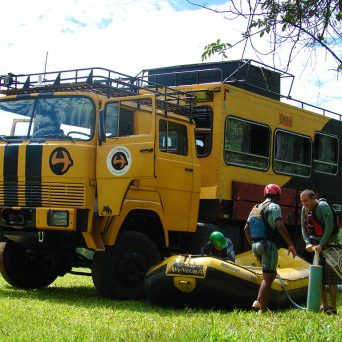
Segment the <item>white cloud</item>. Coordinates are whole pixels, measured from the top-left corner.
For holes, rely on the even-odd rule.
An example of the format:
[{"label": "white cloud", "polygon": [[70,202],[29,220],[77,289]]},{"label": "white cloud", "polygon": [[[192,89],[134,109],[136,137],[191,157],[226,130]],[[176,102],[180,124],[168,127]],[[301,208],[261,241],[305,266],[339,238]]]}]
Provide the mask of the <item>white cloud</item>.
[{"label": "white cloud", "polygon": [[[14,0],[2,4],[0,27],[1,32],[0,49],[1,53],[0,74],[9,72],[18,73],[43,72],[46,53],[48,51],[47,71],[98,66],[134,75],[143,69],[163,66],[196,63],[201,63],[200,57],[206,44],[219,38],[230,43],[240,37],[239,25],[237,21],[227,21],[221,16],[209,11],[196,8],[192,10],[186,0],[61,0],[57,1],[47,0]],[[290,72],[297,76],[291,96],[318,105],[324,104],[330,110],[342,112],[341,87],[334,72],[328,72],[329,64],[321,55],[313,68],[308,67],[302,72],[304,59],[295,60]],[[242,55],[242,48],[229,51],[229,59],[239,59]],[[248,49],[243,57],[255,59],[252,50]],[[221,59],[217,56],[210,61],[217,61]],[[260,47],[267,43],[262,39]],[[270,59],[265,59],[265,63],[272,63]],[[222,0],[210,2],[220,4]],[[183,2],[184,9],[180,11]]]}]

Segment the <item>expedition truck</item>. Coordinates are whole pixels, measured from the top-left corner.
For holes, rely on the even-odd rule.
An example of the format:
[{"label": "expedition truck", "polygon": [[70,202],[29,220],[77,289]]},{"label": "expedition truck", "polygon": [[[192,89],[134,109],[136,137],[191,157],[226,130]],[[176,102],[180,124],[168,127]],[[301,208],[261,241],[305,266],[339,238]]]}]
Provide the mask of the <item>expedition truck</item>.
[{"label": "expedition truck", "polygon": [[[136,78],[102,68],[81,69],[25,75],[5,75],[0,77],[0,119],[0,271],[5,280],[15,287],[27,289],[45,287],[66,273],[91,274],[95,286],[101,295],[111,298],[138,298],[143,296],[143,278],[147,269],[169,254],[181,252],[197,253],[212,229],[219,229],[232,239],[238,252],[248,248],[243,237],[243,225],[252,206],[262,200],[262,189],[266,183],[276,183],[283,187],[282,203],[283,217],[293,238],[300,244],[299,216],[300,212],[299,191],[308,187],[329,198],[337,210],[341,205],[341,175],[339,167],[339,146],[342,132],[339,114],[330,112],[336,119],[280,102],[280,73],[263,66],[256,66],[248,60],[143,70]],[[91,273],[82,270],[90,268]]]}]

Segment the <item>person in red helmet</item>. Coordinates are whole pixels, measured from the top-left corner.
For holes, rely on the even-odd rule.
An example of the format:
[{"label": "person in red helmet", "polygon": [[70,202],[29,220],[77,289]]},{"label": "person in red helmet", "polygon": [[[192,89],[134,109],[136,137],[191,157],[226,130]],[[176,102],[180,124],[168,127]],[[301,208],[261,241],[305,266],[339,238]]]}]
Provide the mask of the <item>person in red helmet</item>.
[{"label": "person in red helmet", "polygon": [[294,259],[296,255],[296,251],[286,228],[283,222],[279,203],[281,192],[281,188],[275,184],[267,184],[264,189],[264,193],[265,201],[253,207],[250,213],[244,228],[246,238],[252,247],[253,252],[262,265],[263,279],[260,285],[258,296],[252,305],[252,309],[259,311],[261,313],[267,311],[267,307],[270,299],[271,287],[276,275],[276,271],[278,260],[278,256],[276,240],[276,235],[278,232],[288,245],[288,253],[292,254]]}]

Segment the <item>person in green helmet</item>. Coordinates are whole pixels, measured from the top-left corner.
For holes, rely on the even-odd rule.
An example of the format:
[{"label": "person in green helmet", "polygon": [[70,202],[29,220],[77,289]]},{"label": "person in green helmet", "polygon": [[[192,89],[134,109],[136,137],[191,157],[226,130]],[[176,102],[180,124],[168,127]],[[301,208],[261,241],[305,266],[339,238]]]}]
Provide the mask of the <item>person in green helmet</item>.
[{"label": "person in green helmet", "polygon": [[209,240],[202,248],[202,254],[217,257],[226,260],[234,262],[235,260],[235,256],[234,247],[232,241],[224,236],[221,232],[217,231],[215,231],[210,234]]}]

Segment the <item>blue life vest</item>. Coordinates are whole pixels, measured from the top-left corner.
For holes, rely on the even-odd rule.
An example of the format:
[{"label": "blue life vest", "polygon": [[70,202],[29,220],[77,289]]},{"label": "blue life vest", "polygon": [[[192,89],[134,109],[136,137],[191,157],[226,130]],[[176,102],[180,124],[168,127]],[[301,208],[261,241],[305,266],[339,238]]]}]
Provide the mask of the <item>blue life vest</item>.
[{"label": "blue life vest", "polygon": [[269,201],[268,202],[261,204],[256,205],[252,208],[249,219],[250,234],[253,242],[260,241],[270,240],[271,242],[273,239],[273,229],[269,225],[267,221],[264,217],[264,210],[273,202]]}]

